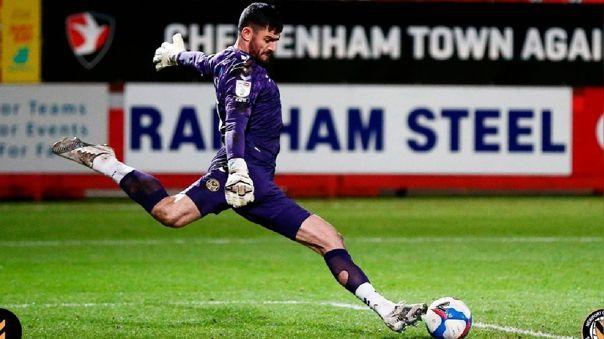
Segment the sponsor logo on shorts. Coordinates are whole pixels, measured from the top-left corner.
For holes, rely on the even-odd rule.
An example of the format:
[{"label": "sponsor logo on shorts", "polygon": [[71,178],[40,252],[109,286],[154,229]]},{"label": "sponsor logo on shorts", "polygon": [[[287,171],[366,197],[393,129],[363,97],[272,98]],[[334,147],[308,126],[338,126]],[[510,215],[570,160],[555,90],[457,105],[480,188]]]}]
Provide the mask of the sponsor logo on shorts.
[{"label": "sponsor logo on shorts", "polygon": [[8,310],[0,308],[0,339],[20,339],[22,336],[22,329],[21,324],[19,320],[15,314]]},{"label": "sponsor logo on shorts", "polygon": [[207,181],[206,182],[206,186],[209,191],[214,192],[218,191],[220,187],[220,184],[217,179],[212,178]]},{"label": "sponsor logo on shorts", "polygon": [[586,319],[583,325],[582,334],[582,339],[604,339],[604,309],[600,309],[591,313]]}]

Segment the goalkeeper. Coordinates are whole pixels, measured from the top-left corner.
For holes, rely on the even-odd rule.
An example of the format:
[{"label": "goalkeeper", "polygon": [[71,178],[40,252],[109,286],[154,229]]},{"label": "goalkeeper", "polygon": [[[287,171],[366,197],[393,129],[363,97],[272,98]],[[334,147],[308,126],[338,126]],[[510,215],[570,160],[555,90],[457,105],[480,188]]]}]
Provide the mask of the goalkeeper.
[{"label": "goalkeeper", "polygon": [[65,158],[75,161],[112,178],[128,195],[163,225],[175,228],[183,227],[211,213],[217,214],[227,209],[232,209],[243,217],[304,245],[322,255],[331,272],[339,283],[365,303],[380,316],[390,329],[401,333],[408,325],[415,325],[426,310],[426,304],[393,303],[376,291],[364,273],[352,260],[344,245],[343,239],[333,226],[318,216],[309,212],[287,197],[273,181],[282,125],[280,95],[277,85],[272,81],[264,67],[274,52],[282,29],[282,23],[275,8],[265,3],[251,3],[241,14],[238,25],[239,35],[236,44],[214,55],[186,51],[180,34],[174,35],[172,43],[165,42],[157,49],[153,60],[157,70],[174,66],[195,68],[201,74],[213,77],[215,87],[223,146],[214,157],[206,174],[179,194],[170,197],[160,182],[152,176],[118,161],[109,146],[88,144],[77,138],[64,138],[53,145],[53,152]]}]

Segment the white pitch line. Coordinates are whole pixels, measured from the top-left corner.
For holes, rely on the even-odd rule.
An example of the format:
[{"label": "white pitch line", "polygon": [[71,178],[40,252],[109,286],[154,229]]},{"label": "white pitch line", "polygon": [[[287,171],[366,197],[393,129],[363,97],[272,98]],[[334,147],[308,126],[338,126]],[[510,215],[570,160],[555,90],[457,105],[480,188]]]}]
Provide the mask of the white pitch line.
[{"label": "white pitch line", "polygon": [[[313,305],[328,306],[347,309],[369,311],[368,307],[338,302],[322,301],[317,302],[292,300],[274,301],[231,301],[211,300],[209,301],[196,301],[168,302],[167,304],[178,306],[186,306],[201,307],[215,305],[240,305],[247,304],[256,305],[260,304],[265,305]],[[144,303],[120,302],[122,303],[42,303],[14,304],[0,305],[6,308],[30,308],[34,307],[53,308],[58,307],[63,308],[68,307],[73,308],[82,307],[84,308],[97,307],[143,306],[146,304]],[[572,337],[522,329],[509,326],[504,326],[478,322],[474,322],[472,326],[476,328],[493,330],[511,334],[525,335],[535,337],[546,338],[569,339],[574,339]]]},{"label": "white pitch line", "polygon": [[478,323],[473,323],[473,327],[484,329],[489,329],[513,334],[528,335],[536,337],[548,338],[571,339],[575,337],[563,336],[535,331],[525,330],[517,328],[506,326],[502,326],[491,324],[476,322]]},{"label": "white pitch line", "polygon": [[[227,245],[232,244],[260,244],[269,242],[284,241],[279,237],[263,237],[261,238],[185,238],[163,239],[121,239],[77,240],[58,240],[0,241],[0,247],[9,247],[13,248],[26,247],[50,247],[73,246],[129,246],[138,245],[151,246],[177,244],[175,245],[192,244]],[[364,243],[418,243],[451,242],[461,243],[468,242],[522,243],[581,243],[604,242],[604,237],[410,237],[406,238],[402,237],[383,238],[379,237],[350,237],[346,239],[351,242]]]},{"label": "white pitch line", "polygon": [[117,307],[135,305],[143,305],[140,303],[127,303],[122,302],[118,303],[41,303],[11,304],[1,305],[8,308],[30,308],[34,307],[45,308],[77,308],[84,307],[82,308],[97,307]]},{"label": "white pitch line", "polygon": [[336,302],[312,302],[306,301],[286,300],[284,301],[260,301],[262,302],[254,301],[204,301],[182,302],[173,302],[168,304],[187,306],[202,306],[211,305],[234,304],[249,304],[280,305],[320,305],[336,307],[358,310],[370,310],[365,306],[348,304]]},{"label": "white pitch line", "polygon": [[259,239],[233,238],[178,238],[174,239],[122,239],[124,240],[114,239],[84,240],[43,240],[21,241],[0,241],[0,247],[49,247],[72,246],[119,246],[142,245],[165,245],[174,244],[178,245],[187,244],[214,244],[218,245],[229,244],[241,244],[260,243]]}]

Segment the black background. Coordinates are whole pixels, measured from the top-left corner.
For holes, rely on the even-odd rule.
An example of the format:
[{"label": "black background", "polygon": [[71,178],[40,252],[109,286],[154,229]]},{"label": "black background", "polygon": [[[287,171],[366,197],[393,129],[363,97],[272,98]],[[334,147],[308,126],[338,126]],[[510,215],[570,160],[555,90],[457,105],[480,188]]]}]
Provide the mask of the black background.
[{"label": "black background", "polygon": [[[393,25],[401,26],[402,52],[400,60],[386,58],[375,60],[348,60],[274,59],[269,66],[269,71],[274,79],[282,83],[367,83],[408,84],[492,84],[525,85],[604,85],[604,67],[602,62],[585,62],[581,58],[572,62],[520,61],[518,57],[528,27],[537,27],[542,32],[549,27],[561,27],[570,32],[578,26],[588,30],[604,25],[604,5],[562,4],[425,3],[326,2],[289,1],[277,3],[286,24],[355,25],[380,25],[386,29]],[[199,78],[194,72],[181,69],[172,69],[156,73],[151,62],[155,48],[164,40],[164,27],[171,22],[206,24],[211,23],[236,23],[240,13],[249,1],[214,2],[191,0],[174,1],[174,6],[155,6],[152,2],[107,0],[89,1],[68,0],[62,1],[44,0],[43,5],[43,32],[42,75],[44,81],[99,81],[106,82],[135,81],[194,81]],[[514,48],[515,60],[503,61],[465,61],[454,59],[443,61],[413,59],[411,49],[412,38],[405,32],[409,25],[512,27],[514,31]],[[114,38],[108,53],[93,69],[87,70],[79,64],[68,45],[65,29],[66,16],[82,11],[94,11],[113,16],[116,22]]]}]

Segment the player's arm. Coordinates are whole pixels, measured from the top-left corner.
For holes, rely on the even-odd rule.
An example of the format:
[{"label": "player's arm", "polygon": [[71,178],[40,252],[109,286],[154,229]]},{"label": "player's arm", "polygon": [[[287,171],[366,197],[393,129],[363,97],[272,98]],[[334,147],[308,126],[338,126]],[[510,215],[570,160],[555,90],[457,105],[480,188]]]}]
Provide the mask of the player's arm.
[{"label": "player's arm", "polygon": [[176,33],[172,39],[172,43],[168,42],[164,42],[160,47],[156,49],[153,61],[157,71],[167,67],[178,66],[192,67],[194,68],[203,75],[212,75],[212,67],[211,63],[213,55],[208,55],[202,52],[194,51],[185,51],[184,42],[180,33]]},{"label": "player's arm", "polygon": [[225,135],[225,144],[228,162],[229,175],[225,187],[225,196],[228,204],[234,207],[239,207],[244,206],[254,201],[254,187],[253,182],[249,175],[247,165],[244,159],[245,151],[245,130],[251,114],[253,105],[259,88],[259,84],[254,84],[251,80],[251,76],[245,76],[250,72],[248,68],[242,66],[236,67],[230,73],[225,83],[226,87],[225,106],[226,111],[225,126],[226,130]]},{"label": "player's arm", "polygon": [[213,75],[212,68],[212,59],[213,55],[208,55],[202,52],[196,51],[183,51],[177,54],[176,62],[178,66],[182,66],[191,67],[197,70],[202,76],[207,75]]}]

